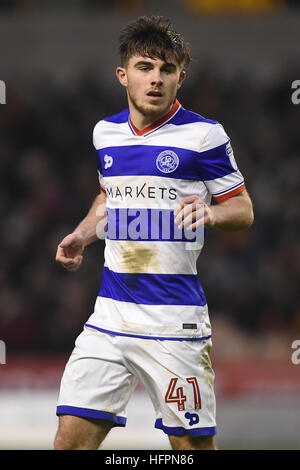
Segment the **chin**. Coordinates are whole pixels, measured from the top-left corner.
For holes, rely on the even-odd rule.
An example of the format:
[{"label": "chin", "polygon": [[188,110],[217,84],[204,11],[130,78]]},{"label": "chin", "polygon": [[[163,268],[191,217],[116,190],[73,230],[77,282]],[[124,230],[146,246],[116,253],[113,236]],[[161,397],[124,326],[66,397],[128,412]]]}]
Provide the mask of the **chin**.
[{"label": "chin", "polygon": [[145,116],[158,115],[159,115],[165,112],[167,112],[171,105],[172,104],[160,103],[148,103],[144,105],[143,104],[140,108],[140,110]]}]

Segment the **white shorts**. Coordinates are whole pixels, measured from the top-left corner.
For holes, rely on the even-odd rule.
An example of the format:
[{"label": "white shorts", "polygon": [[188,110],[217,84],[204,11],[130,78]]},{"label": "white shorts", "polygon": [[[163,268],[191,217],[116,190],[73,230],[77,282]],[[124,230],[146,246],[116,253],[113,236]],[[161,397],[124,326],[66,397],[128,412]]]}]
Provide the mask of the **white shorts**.
[{"label": "white shorts", "polygon": [[173,435],[189,434],[193,436],[200,435],[216,435],[215,410],[214,375],[210,360],[211,339],[191,341],[145,339],[107,334],[85,326],[83,331],[77,338],[74,349],[67,364],[62,378],[57,407],[57,415],[66,414],[112,421],[115,426],[126,426],[126,407],[135,388],[140,380],[151,398],[156,414],[155,428],[162,429],[166,434]]}]

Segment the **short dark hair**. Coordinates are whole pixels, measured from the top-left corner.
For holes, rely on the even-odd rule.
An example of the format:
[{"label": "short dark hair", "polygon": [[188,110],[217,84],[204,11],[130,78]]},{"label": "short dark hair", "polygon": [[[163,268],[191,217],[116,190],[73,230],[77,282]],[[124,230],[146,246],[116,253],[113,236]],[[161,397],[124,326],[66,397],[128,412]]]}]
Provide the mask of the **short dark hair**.
[{"label": "short dark hair", "polygon": [[183,68],[187,66],[191,59],[190,52],[190,48],[189,44],[184,37],[175,31],[172,26],[170,20],[166,19],[161,16],[141,16],[136,20],[128,24],[123,30],[120,35],[119,42],[119,50],[121,58],[121,62],[122,66],[126,66],[130,58],[135,55],[140,55],[145,57],[156,58],[166,61],[166,55],[169,53],[173,54],[179,66]]}]

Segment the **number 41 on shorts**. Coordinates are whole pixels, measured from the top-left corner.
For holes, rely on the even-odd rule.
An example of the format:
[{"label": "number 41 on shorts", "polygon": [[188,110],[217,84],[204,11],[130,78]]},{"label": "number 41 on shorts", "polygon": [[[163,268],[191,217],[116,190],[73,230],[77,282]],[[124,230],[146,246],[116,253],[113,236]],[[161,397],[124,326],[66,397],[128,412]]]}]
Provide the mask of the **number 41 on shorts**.
[{"label": "number 41 on shorts", "polygon": [[[176,387],[177,382],[179,378],[171,378],[165,397],[165,403],[177,403],[178,407],[178,411],[184,411],[185,409],[186,396],[183,392],[183,387]],[[192,385],[193,389],[194,397],[194,406],[195,410],[201,409],[201,399],[199,387],[198,382],[196,377],[185,378],[187,382]]]}]

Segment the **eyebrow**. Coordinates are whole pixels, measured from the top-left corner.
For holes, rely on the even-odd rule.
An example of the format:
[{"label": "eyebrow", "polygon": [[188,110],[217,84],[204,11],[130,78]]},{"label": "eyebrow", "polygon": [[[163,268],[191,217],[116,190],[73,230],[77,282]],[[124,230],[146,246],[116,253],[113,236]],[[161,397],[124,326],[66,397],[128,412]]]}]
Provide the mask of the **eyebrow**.
[{"label": "eyebrow", "polygon": [[[134,67],[137,67],[142,65],[153,66],[153,63],[145,60],[146,61],[138,61],[135,65],[134,63]],[[168,62],[164,62],[162,66],[163,67],[167,67],[176,69],[176,65],[174,63]]]}]

